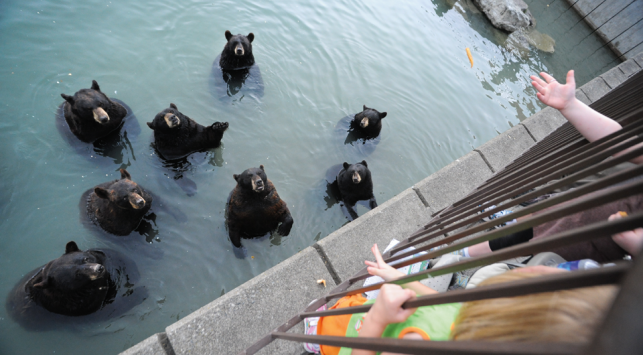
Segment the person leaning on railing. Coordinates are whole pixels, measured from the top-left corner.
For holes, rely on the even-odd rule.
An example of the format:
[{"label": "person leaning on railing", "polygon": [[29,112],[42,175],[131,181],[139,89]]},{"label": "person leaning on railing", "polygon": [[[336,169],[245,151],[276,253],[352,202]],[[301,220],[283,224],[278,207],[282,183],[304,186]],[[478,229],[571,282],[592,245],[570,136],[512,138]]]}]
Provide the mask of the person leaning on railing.
[{"label": "person leaning on railing", "polygon": [[[575,87],[574,70],[569,70],[565,85],[559,83],[551,76],[544,72],[540,74],[545,80],[532,74],[532,84],[537,91],[537,98],[545,104],[558,110],[589,142],[593,142],[621,129],[621,125],[617,122],[596,111],[579,100],[575,96]],[[506,236],[482,243],[463,249],[460,253],[465,256],[475,257],[534,239],[544,238],[557,233],[608,219],[611,220],[621,218],[629,213],[643,210],[643,193],[581,212]],[[632,231],[623,232],[609,238],[602,238],[557,249],[552,251],[560,255],[567,260],[592,259],[601,263],[619,260],[626,255],[636,256],[641,250],[643,246],[643,228],[639,228]],[[642,147],[643,142],[613,155],[618,156],[630,151]],[[643,164],[643,155],[629,161],[636,164]]]},{"label": "person leaning on railing", "polygon": [[[400,305],[418,296],[438,293],[416,281],[404,285],[384,284],[369,312],[350,315],[321,317],[317,324],[317,335],[327,335],[374,338],[395,338],[438,341],[449,340],[524,341],[583,343],[589,341],[603,314],[608,308],[616,290],[615,286],[603,286],[544,293],[508,298],[500,298],[469,302],[463,304],[455,303],[421,307],[417,309],[403,309]],[[541,266],[517,269],[485,280],[480,286],[518,280],[547,274],[569,271]],[[381,277],[386,281],[391,281],[407,275],[384,263],[376,244],[372,249],[377,262],[365,261],[369,274]],[[370,355],[376,352],[366,350],[343,348],[321,345],[320,353],[324,355]],[[372,303],[360,295],[341,298],[333,309]]]}]

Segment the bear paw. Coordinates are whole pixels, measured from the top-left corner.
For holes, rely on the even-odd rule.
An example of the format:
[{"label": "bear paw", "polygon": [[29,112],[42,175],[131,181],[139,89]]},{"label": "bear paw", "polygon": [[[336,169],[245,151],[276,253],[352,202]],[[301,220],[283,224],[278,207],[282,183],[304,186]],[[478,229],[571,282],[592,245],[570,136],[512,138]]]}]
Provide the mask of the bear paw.
[{"label": "bear paw", "polygon": [[215,131],[225,132],[224,131],[229,127],[229,123],[227,122],[216,122],[211,125],[211,129]]}]

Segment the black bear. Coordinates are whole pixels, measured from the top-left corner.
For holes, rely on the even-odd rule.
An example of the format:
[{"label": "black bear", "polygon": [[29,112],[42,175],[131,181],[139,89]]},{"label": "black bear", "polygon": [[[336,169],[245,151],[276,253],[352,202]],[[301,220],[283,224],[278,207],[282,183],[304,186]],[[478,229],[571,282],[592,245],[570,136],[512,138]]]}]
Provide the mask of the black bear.
[{"label": "black bear", "polygon": [[373,183],[371,177],[371,173],[367,166],[366,160],[361,162],[353,164],[343,163],[343,169],[338,173],[336,181],[340,194],[342,200],[351,217],[354,219],[359,218],[354,208],[357,201],[364,200],[369,200],[369,207],[372,209],[377,207],[377,203],[373,191]]},{"label": "black bear", "polygon": [[381,120],[387,116],[387,112],[381,112],[363,105],[363,111],[355,115],[350,124],[350,132],[353,132],[356,136],[356,138],[360,138],[369,139],[377,137],[380,133],[382,128]]},{"label": "black bear", "polygon": [[277,231],[280,235],[285,236],[289,234],[293,224],[293,220],[286,203],[279,196],[272,182],[268,180],[263,165],[258,168],[249,168],[239,175],[235,174],[233,176],[237,184],[231,193],[227,204],[226,219],[232,244],[237,248],[241,247],[241,237],[254,237],[261,236],[275,229],[280,222],[282,222]]},{"label": "black bear", "polygon": [[94,79],[90,89],[81,89],[72,96],[60,94],[65,100],[63,110],[65,119],[72,133],[81,141],[90,143],[108,135],[115,130],[119,129],[127,113],[127,109],[119,103],[108,98],[105,94],[100,91],[100,87]]},{"label": "black bear", "polygon": [[112,250],[106,249],[90,249],[83,251],[79,249],[75,242],[71,241],[65,247],[65,253],[60,257],[51,261],[28,274],[16,285],[7,298],[7,309],[11,315],[19,321],[21,317],[26,317],[35,305],[43,308],[50,312],[67,316],[84,316],[95,312],[114,301],[120,287],[120,278],[127,278],[129,282],[137,282],[139,277],[138,270],[133,262]]},{"label": "black bear", "polygon": [[[96,249],[80,250],[74,241],[70,241],[66,245],[64,254],[24,276],[16,285],[7,297],[6,307],[8,312],[16,321],[29,328],[42,329],[47,328],[46,322],[53,320],[64,320],[59,316],[52,316],[49,312],[66,316],[86,316],[109,306],[102,316],[109,318],[117,315],[139,303],[148,295],[145,289],[133,288],[140,278],[135,262],[112,250],[106,249]],[[121,296],[117,297],[119,290],[126,288]]]},{"label": "black bear", "polygon": [[239,34],[233,36],[228,29],[225,33],[225,35],[227,42],[221,54],[219,62],[221,69],[226,70],[237,70],[250,68],[255,62],[252,50],[252,42],[254,39],[254,34],[250,33],[246,36]]},{"label": "black bear", "polygon": [[196,122],[180,112],[175,104],[171,103],[170,107],[157,114],[152,122],[146,123],[154,132],[154,139],[156,149],[163,158],[170,160],[174,160],[182,158],[194,152],[210,148],[215,148],[219,146],[224,133],[229,126],[228,122],[215,122],[210,126],[206,127]]},{"label": "black bear", "polygon": [[86,210],[88,216],[91,221],[96,224],[109,233],[120,236],[125,236],[130,234],[133,230],[137,228],[145,214],[150,210],[153,199],[152,195],[137,184],[131,180],[131,175],[124,169],[120,169],[121,175],[121,179],[108,182],[97,185],[93,190],[88,190],[86,201],[87,201]]}]

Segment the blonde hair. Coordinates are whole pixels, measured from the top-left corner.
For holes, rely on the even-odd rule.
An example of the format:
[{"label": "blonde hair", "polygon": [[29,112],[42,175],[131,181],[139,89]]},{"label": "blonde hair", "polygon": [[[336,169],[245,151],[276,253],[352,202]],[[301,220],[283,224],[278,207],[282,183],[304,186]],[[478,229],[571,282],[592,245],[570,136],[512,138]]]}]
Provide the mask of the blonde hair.
[{"label": "blonde hair", "polygon": [[[589,341],[592,335],[615,296],[617,288],[613,286],[597,286],[592,287],[526,295],[516,297],[491,299],[464,303],[458,315],[451,335],[454,340],[476,340],[526,342],[563,342],[580,343]],[[480,286],[488,285],[518,280],[543,275],[536,273],[525,273],[508,272],[485,280]]]}]

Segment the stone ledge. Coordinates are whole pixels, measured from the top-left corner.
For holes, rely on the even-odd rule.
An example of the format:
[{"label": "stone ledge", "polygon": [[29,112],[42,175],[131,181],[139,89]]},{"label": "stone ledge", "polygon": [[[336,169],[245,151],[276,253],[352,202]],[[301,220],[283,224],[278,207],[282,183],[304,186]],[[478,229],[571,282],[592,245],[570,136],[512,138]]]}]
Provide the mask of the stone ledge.
[{"label": "stone ledge", "polygon": [[532,146],[536,144],[523,125],[517,125],[510,129],[495,137],[475,150],[480,152],[491,166],[495,172],[498,172]]},{"label": "stone ledge", "polygon": [[465,196],[489,178],[493,174],[490,168],[478,152],[472,151],[416,184],[418,189],[433,210],[437,211],[442,209]]},{"label": "stone ledge", "polygon": [[584,85],[580,88],[587,96],[592,102],[596,101],[606,94],[611,90],[605,81],[600,77],[595,78]]},{"label": "stone ledge", "polygon": [[600,76],[607,84],[612,90],[627,80],[628,78],[618,66],[617,66],[605,73]]},{"label": "stone ledge", "polygon": [[136,345],[119,354],[120,355],[175,355],[171,348],[166,351],[161,340],[162,339],[166,341],[168,340],[164,333],[157,333],[142,341]]},{"label": "stone ledge", "polygon": [[631,58],[633,60],[637,63],[639,67],[643,68],[643,50],[636,55]]},{"label": "stone ledge", "polygon": [[575,94],[576,98],[587,105],[591,104],[592,101],[590,100],[584,92],[579,89],[576,89]]},{"label": "stone ledge", "polygon": [[[316,250],[309,247],[250,280],[226,294],[166,328],[168,338],[176,354],[232,354],[240,352],[304,309],[311,301],[324,295],[330,290],[315,282],[319,279],[325,279],[331,288],[334,283],[331,276]],[[298,342],[274,342],[262,350],[260,354],[288,353],[300,354],[303,350]],[[293,328],[295,332],[303,333],[303,322]]]},{"label": "stone ledge", "polygon": [[414,190],[409,188],[391,199],[317,242],[317,246],[321,248],[343,282],[365,267],[364,260],[374,260],[370,249],[376,242],[382,251],[393,238],[400,240],[407,238],[410,234],[418,230],[431,219],[431,208],[426,208]]},{"label": "stone ledge", "polygon": [[618,66],[626,76],[628,78],[636,73],[641,70],[641,67],[636,63],[643,61],[641,57],[642,55],[643,57],[643,52],[636,57],[629,59],[622,63],[618,65]]},{"label": "stone ledge", "polygon": [[521,124],[525,126],[534,137],[536,139],[540,141],[546,137],[555,130],[567,121],[559,111],[550,107],[547,107],[542,110],[522,121]]}]

